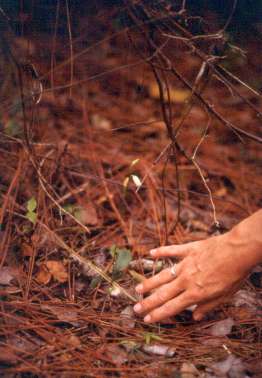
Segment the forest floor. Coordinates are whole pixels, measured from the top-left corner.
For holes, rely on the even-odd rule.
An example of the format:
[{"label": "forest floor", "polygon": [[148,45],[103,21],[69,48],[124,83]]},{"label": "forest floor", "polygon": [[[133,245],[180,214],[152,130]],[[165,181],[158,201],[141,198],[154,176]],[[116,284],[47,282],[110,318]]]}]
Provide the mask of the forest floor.
[{"label": "forest floor", "polygon": [[[41,81],[28,65],[23,71],[25,118],[21,108],[21,97],[17,86],[11,85],[13,65],[3,58],[2,67],[8,67],[1,90],[0,189],[1,256],[0,279],[1,306],[0,329],[0,367],[2,376],[117,377],[259,377],[262,371],[261,325],[262,321],[262,269],[257,267],[231,302],[212,312],[201,322],[193,322],[190,310],[157,325],[147,325],[133,313],[132,307],[136,296],[134,286],[145,276],[149,277],[168,262],[151,263],[147,255],[150,248],[169,243],[182,243],[205,238],[218,232],[214,226],[214,215],[224,232],[261,206],[261,146],[254,141],[244,139],[244,143],[228,128],[214,119],[198,101],[194,101],[179,136],[179,141],[190,156],[196,150],[196,160],[204,181],[195,165],[183,156],[178,155],[179,188],[176,179],[176,167],[172,158],[167,161],[165,153],[170,142],[162,118],[158,88],[149,64],[140,58],[126,34],[83,23],[80,36],[70,47],[65,37],[48,38],[44,35],[29,39],[15,38],[11,40],[14,55],[19,58],[27,55],[30,47],[30,55]],[[205,97],[227,120],[250,132],[258,133],[261,122],[254,111],[242,99],[232,94],[228,87],[214,77],[205,90]],[[247,59],[231,57],[230,67],[253,86],[259,76],[261,58],[255,53],[258,45],[247,40]],[[168,51],[177,68],[189,81],[196,76],[200,66],[200,59],[175,40],[173,48]],[[180,118],[190,93],[179,81],[169,77],[171,101],[174,123]],[[261,110],[262,98],[238,83],[237,88],[245,98]],[[27,95],[41,88],[41,96],[33,103]],[[207,184],[212,194],[215,210],[211,205]],[[208,126],[208,134],[202,138],[203,132]]]}]

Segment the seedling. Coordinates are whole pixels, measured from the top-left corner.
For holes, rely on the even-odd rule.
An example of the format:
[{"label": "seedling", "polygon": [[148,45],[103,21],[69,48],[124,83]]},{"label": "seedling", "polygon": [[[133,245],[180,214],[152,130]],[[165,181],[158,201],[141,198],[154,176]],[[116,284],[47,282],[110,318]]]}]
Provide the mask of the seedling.
[{"label": "seedling", "polygon": [[26,217],[31,223],[35,224],[37,219],[37,215],[36,211],[37,205],[36,199],[33,197],[27,202],[27,210]]}]

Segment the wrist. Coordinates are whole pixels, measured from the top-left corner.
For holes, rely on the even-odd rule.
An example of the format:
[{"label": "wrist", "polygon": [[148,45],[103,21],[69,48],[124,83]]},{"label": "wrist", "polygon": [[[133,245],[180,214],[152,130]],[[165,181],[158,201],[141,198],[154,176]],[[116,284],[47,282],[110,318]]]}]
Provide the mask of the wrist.
[{"label": "wrist", "polygon": [[262,262],[262,210],[259,210],[251,216],[247,218],[234,227],[228,234],[229,239],[231,244],[237,249],[241,256],[246,262],[250,267],[251,269],[256,265]]}]

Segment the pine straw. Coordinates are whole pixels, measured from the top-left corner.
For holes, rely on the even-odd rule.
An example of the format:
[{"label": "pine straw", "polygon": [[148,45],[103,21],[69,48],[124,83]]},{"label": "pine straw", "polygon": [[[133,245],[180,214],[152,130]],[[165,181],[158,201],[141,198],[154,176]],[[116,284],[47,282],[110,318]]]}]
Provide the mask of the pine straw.
[{"label": "pine straw", "polygon": [[[131,301],[124,295],[113,298],[108,291],[110,285],[103,281],[93,290],[90,285],[93,276],[84,264],[72,258],[72,249],[80,254],[83,260],[94,262],[105,252],[107,257],[101,268],[104,274],[111,278],[112,259],[108,251],[112,245],[131,248],[134,259],[144,256],[151,247],[167,243],[166,224],[169,231],[177,220],[178,197],[174,165],[168,162],[166,166],[164,188],[162,174],[165,158],[159,158],[169,143],[161,117],[158,101],[148,94],[150,85],[154,82],[152,71],[128,46],[125,32],[110,40],[108,31],[105,41],[97,46],[94,41],[85,53],[79,40],[74,46],[74,54],[82,53],[74,62],[74,80],[82,82],[72,88],[50,89],[52,76],[57,88],[70,82],[70,60],[55,70],[53,76],[49,74],[50,42],[43,37],[33,42],[37,51],[42,48],[44,58],[35,53],[34,60],[46,86],[39,104],[35,109],[29,135],[31,152],[17,135],[10,137],[1,131],[0,156],[2,207],[2,264],[13,269],[14,279],[10,285],[1,288],[0,357],[4,374],[18,374],[29,373],[41,376],[76,376],[169,377],[180,369],[182,363],[188,361],[193,363],[201,370],[231,353],[242,358],[249,368],[261,359],[261,314],[238,309],[231,305],[220,308],[201,323],[195,323],[188,314],[179,316],[169,324],[147,326],[137,317],[134,329],[121,325],[119,314]],[[261,156],[261,147],[252,141],[244,146],[232,137],[232,133],[213,122],[210,137],[202,143],[197,157],[204,174],[208,174],[218,217],[224,228],[228,229],[259,206],[261,182],[257,162]],[[208,194],[194,166],[181,156],[179,162],[181,182],[181,216],[175,231],[168,236],[168,243],[181,243],[206,237],[214,232],[212,211]],[[207,90],[218,109],[237,123],[244,113],[250,130],[257,130],[257,123],[250,108],[243,105],[230,105],[230,93],[220,82],[212,82]],[[181,140],[189,151],[193,151],[209,118],[200,105],[195,105],[181,136]],[[146,331],[161,336],[160,343],[176,349],[175,357],[158,357],[146,354],[139,348],[126,354],[122,343],[133,342],[139,345],[144,344]],[[42,265],[49,260],[61,261],[68,273],[67,281],[61,284],[53,278],[46,284],[39,283],[37,276]],[[13,120],[21,127],[24,121],[21,113],[12,111],[19,98],[18,90],[8,83],[10,90],[2,96],[5,106],[4,121]],[[228,316],[235,318],[234,331],[227,337],[213,339],[204,331],[208,326]],[[63,211],[68,204],[85,208],[94,215],[82,226]],[[186,55],[181,45],[176,45],[176,55],[181,55],[188,62],[178,61],[177,66],[190,76],[199,62],[194,56]],[[37,201],[38,222],[33,227],[26,217],[26,203],[33,195]],[[135,282],[127,270],[118,281],[131,297],[135,296]],[[139,192],[131,181],[127,190],[122,183],[132,172],[145,180]],[[66,61],[68,52],[58,40],[55,51],[61,62]],[[120,351],[111,346],[120,348],[128,361],[119,365],[114,358]],[[32,104],[26,102],[27,120],[32,117]],[[174,114],[179,114],[182,105],[174,104]],[[252,284],[248,280],[247,289],[254,292]],[[83,29],[80,34],[83,41],[86,35]],[[139,162],[132,168],[132,162],[139,158]],[[179,89],[179,83],[173,81],[172,85]],[[63,248],[58,238],[69,247]],[[101,31],[97,25],[93,30]]]}]

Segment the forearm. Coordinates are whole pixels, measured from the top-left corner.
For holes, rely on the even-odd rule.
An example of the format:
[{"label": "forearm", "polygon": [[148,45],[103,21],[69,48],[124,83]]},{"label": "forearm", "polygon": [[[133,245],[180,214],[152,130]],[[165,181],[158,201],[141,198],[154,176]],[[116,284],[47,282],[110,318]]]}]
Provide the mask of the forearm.
[{"label": "forearm", "polygon": [[262,262],[262,210],[258,210],[258,211],[235,226],[229,233],[231,242],[237,249],[242,257],[250,267],[254,266]]}]

